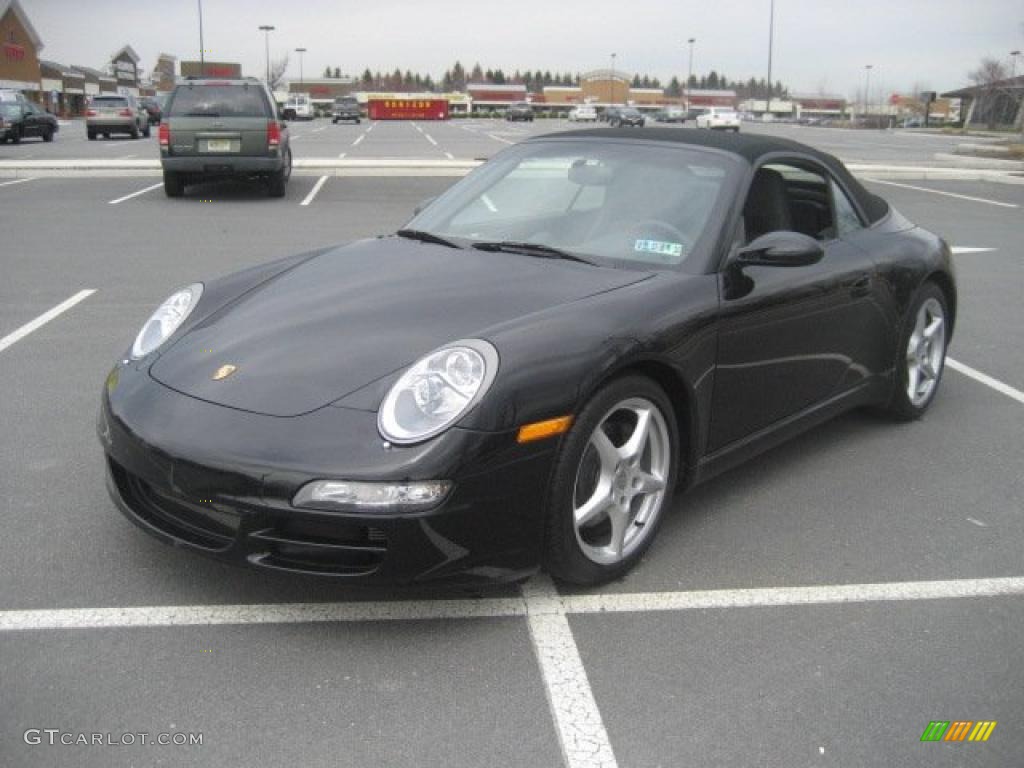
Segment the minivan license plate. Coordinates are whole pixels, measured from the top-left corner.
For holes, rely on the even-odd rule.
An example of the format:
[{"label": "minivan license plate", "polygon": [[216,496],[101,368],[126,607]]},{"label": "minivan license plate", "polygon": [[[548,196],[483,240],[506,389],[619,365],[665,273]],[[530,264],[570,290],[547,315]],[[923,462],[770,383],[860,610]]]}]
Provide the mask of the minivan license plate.
[{"label": "minivan license plate", "polygon": [[209,152],[230,152],[232,147],[232,143],[230,139],[210,139],[206,141],[206,150]]}]

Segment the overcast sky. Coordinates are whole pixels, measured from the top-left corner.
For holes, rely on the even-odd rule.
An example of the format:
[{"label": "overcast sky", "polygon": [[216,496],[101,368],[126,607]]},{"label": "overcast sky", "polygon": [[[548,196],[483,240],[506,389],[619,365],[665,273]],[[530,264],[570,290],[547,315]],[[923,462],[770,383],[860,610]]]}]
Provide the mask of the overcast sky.
[{"label": "overcast sky", "polygon": [[[208,59],[242,62],[244,74],[261,75],[264,67],[264,40],[258,24],[276,25],[270,37],[271,59],[305,46],[304,74],[320,76],[327,65],[354,75],[366,68],[390,72],[396,67],[439,76],[458,58],[468,70],[478,60],[484,68],[580,71],[609,66],[609,53],[617,52],[617,69],[667,78],[687,72],[686,38],[695,37],[694,73],[716,70],[732,79],[767,76],[769,0],[454,0],[203,0],[204,36]],[[1024,48],[1024,1],[1010,0],[775,0],[775,40],[772,76],[799,92],[828,91],[850,96],[863,87],[866,64],[872,64],[872,91],[902,90],[918,85],[942,91],[967,84],[967,74],[984,55],[1009,59],[1009,51]],[[20,0],[45,44],[44,57],[64,63],[101,67],[121,45],[130,44],[141,57],[144,70],[151,70],[160,51],[186,59],[199,58],[197,0]],[[291,52],[290,76],[299,77],[298,56]],[[1024,73],[1024,58],[1020,58],[1017,73]]]}]

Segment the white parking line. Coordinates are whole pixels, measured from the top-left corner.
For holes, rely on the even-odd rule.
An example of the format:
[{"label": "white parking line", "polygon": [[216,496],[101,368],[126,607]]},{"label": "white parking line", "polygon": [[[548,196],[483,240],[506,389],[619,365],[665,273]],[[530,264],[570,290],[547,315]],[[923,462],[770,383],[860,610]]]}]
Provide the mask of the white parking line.
[{"label": "white parking line", "polygon": [[84,289],[69,298],[6,336],[0,339],[0,353],[4,350],[93,294],[96,289]]},{"label": "white parking line", "polygon": [[338,155],[338,159],[343,159],[346,155],[347,153],[345,152],[343,152]]},{"label": "white parking line", "polygon": [[28,177],[24,178],[20,178],[16,179],[10,181],[0,182],[0,187],[7,186],[29,182],[35,180],[36,177]]},{"label": "white parking line", "polygon": [[511,145],[516,143],[495,135],[491,133],[485,135],[489,136],[488,137],[500,142]]},{"label": "white parking line", "polygon": [[617,763],[577,645],[557,590],[547,577],[536,577],[524,585],[523,592],[527,606],[530,634],[545,686],[546,697],[555,723],[564,762],[567,768],[616,768]]},{"label": "white parking line", "polygon": [[[524,589],[524,597],[437,600],[373,601],[221,605],[141,606],[103,608],[0,610],[0,630],[226,625],[450,619],[527,616],[532,602],[557,603],[566,614],[590,614],[610,612],[655,612],[717,608],[768,607],[1010,596],[1024,595],[1024,576],[950,580],[667,592],[577,595],[558,595],[539,588]],[[556,609],[549,604],[535,607],[542,613]]]},{"label": "white parking line", "polygon": [[113,205],[118,204],[129,199],[136,197],[163,186],[162,182],[150,186],[138,191],[110,201],[109,204]]},{"label": "white parking line", "polygon": [[953,246],[950,251],[955,255],[997,251],[997,248],[985,247],[970,247]]},{"label": "white parking line", "polygon": [[356,146],[362,142],[366,135],[365,132],[364,134],[360,134],[354,141],[352,145],[352,146]]},{"label": "white parking line", "polygon": [[1018,208],[1018,205],[1009,203],[971,196],[954,193],[889,181],[884,181],[868,177],[864,177],[866,181],[879,184],[903,188],[940,195],[1007,208]]},{"label": "white parking line", "polygon": [[432,145],[437,146],[437,142],[433,137],[428,134],[424,133],[425,138],[429,141]]},{"label": "white parking line", "polygon": [[1002,382],[954,359],[947,357],[945,361],[947,366],[1023,404],[1024,404],[1024,392]]},{"label": "white parking line", "polygon": [[450,160],[454,160],[455,159],[453,154],[449,152],[445,152],[444,155],[445,153],[446,158]]},{"label": "white parking line", "polygon": [[306,197],[300,204],[302,206],[307,206],[310,204],[329,178],[326,174],[320,177]]}]

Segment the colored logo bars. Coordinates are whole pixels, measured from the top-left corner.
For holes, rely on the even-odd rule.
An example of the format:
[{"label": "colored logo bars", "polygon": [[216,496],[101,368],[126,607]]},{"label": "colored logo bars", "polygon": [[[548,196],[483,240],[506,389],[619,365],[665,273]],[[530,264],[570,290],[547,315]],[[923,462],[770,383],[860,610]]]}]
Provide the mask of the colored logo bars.
[{"label": "colored logo bars", "polygon": [[924,742],[935,742],[939,741],[956,742],[970,741],[975,742],[983,742],[988,740],[998,721],[930,721],[919,741]]}]

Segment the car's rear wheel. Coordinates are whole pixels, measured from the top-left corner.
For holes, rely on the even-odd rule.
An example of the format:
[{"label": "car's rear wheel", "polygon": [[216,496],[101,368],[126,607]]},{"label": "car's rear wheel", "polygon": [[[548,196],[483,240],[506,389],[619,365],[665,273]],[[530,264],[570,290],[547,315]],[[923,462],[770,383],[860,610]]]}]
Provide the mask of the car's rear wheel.
[{"label": "car's rear wheel", "polygon": [[943,373],[948,335],[948,310],[944,293],[934,282],[926,282],[919,291],[904,322],[898,349],[897,374],[893,395],[888,408],[891,414],[902,420],[911,420],[919,418],[924,414],[934,399]]},{"label": "car's rear wheel", "polygon": [[292,158],[290,148],[287,152],[284,166],[281,170],[270,175],[268,179],[268,194],[272,197],[284,197],[286,193],[286,185],[291,173],[292,167]]},{"label": "car's rear wheel", "polygon": [[163,171],[163,180],[165,195],[172,198],[182,196],[184,189],[184,182],[182,174],[178,172]]},{"label": "car's rear wheel", "polygon": [[48,128],[43,132],[42,137],[45,142],[52,142],[54,138],[54,133],[53,129]]},{"label": "car's rear wheel", "polygon": [[621,576],[639,560],[653,540],[670,498],[676,474],[678,435],[673,409],[664,391],[650,379],[630,375],[613,382],[597,393],[579,414],[560,451],[548,496],[544,566],[553,576],[572,583],[588,585],[599,584]]},{"label": "car's rear wheel", "polygon": [[146,138],[149,138],[151,135],[151,130],[150,125],[147,120],[145,124],[142,135]]},{"label": "car's rear wheel", "polygon": [[138,139],[140,135],[140,131],[137,124],[133,124],[130,130],[130,135],[133,140]]}]

